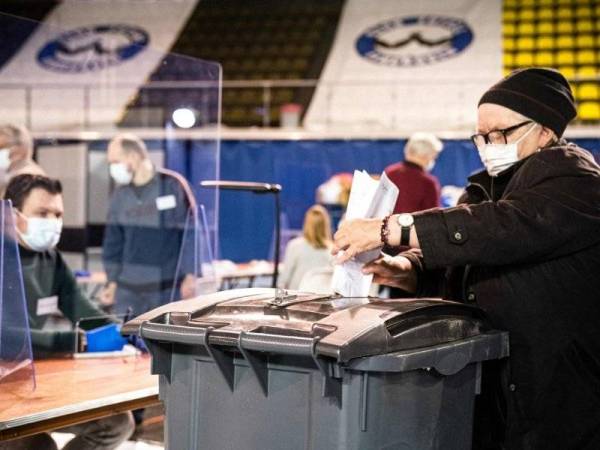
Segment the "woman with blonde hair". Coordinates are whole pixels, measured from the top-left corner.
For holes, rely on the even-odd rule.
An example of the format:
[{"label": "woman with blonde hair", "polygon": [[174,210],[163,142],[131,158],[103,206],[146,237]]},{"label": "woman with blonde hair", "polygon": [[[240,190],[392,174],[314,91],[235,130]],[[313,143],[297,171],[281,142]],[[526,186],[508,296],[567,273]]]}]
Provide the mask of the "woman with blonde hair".
[{"label": "woman with blonde hair", "polygon": [[307,271],[320,267],[329,267],[331,264],[330,247],[332,238],[330,217],[327,211],[323,206],[317,205],[313,205],[305,214],[302,237],[300,236],[290,241],[286,247],[283,270],[279,282],[280,287],[288,289],[298,289],[300,282]]}]

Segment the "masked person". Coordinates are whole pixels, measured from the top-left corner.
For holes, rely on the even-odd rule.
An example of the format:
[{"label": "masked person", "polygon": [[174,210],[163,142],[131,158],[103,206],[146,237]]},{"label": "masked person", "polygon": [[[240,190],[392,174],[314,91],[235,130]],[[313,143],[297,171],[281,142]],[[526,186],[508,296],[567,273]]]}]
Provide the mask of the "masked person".
[{"label": "masked person", "polygon": [[193,271],[189,270],[187,275],[177,270],[187,216],[195,200],[185,179],[175,172],[155,168],[150,160],[144,141],[129,133],[116,136],[109,144],[107,156],[111,175],[117,186],[111,198],[103,245],[103,262],[109,283],[101,295],[104,304],[114,304],[116,313],[125,313],[130,307],[134,314],[140,314],[170,301],[174,293],[173,287],[180,288],[182,298],[193,295]]},{"label": "masked person", "polygon": [[443,148],[442,142],[436,137],[430,133],[418,132],[411,135],[404,148],[405,161],[385,167],[385,172],[389,178],[399,189],[399,195],[393,213],[410,213],[440,206],[440,185],[438,179],[429,173],[433,168],[436,160]]},{"label": "masked person", "polygon": [[33,140],[30,134],[25,128],[13,125],[0,125],[0,193],[3,193],[8,183],[12,177],[22,174],[28,174],[45,175],[44,170],[37,164],[33,160]]},{"label": "masked person", "polygon": [[[7,186],[5,199],[12,201],[15,216],[15,220],[31,336],[32,349],[36,358],[64,352],[74,352],[78,330],[59,331],[44,329],[51,314],[59,312],[74,324],[83,318],[105,316],[80,290],[72,273],[60,253],[55,248],[61,236],[63,209],[62,187],[60,181],[37,175],[24,174],[14,177]],[[116,448],[134,432],[132,413],[123,413],[108,418],[77,425],[60,430],[77,435],[63,448],[69,450],[107,450]],[[58,449],[50,436],[42,434],[31,437],[0,444],[0,449]],[[97,324],[103,324],[109,321],[108,317]]]},{"label": "masked person", "polygon": [[392,245],[407,245],[414,249],[394,257],[383,256],[366,266],[364,272],[375,274],[375,281],[401,288],[414,297],[437,296],[478,305],[488,313],[495,327],[510,331],[510,358],[484,367],[483,394],[478,400],[476,409],[475,448],[532,449],[600,449],[600,308],[600,276],[600,169],[590,153],[561,138],[566,126],[577,114],[569,83],[559,72],[541,67],[515,71],[489,89],[479,101],[477,132],[472,138],[486,169],[471,176],[465,193],[456,207],[388,217],[383,220],[359,220],[344,222],[334,237],[334,251],[345,250],[342,261],[364,251],[382,246],[382,239]]}]

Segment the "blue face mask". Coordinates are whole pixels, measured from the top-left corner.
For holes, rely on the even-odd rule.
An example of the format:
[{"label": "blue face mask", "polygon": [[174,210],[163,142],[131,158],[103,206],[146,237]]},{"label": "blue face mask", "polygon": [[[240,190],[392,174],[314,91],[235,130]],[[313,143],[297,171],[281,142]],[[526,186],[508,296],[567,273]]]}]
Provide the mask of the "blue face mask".
[{"label": "blue face mask", "polygon": [[27,232],[25,233],[18,232],[19,236],[25,245],[34,251],[41,252],[54,248],[60,240],[63,225],[63,221],[61,219],[57,219],[34,217],[27,217],[18,211],[17,213],[27,220]]}]

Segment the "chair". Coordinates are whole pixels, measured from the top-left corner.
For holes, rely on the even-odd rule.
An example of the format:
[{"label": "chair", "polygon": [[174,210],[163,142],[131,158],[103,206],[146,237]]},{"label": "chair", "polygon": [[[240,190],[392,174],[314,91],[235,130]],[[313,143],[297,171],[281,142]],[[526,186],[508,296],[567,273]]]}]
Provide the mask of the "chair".
[{"label": "chair", "polygon": [[554,23],[550,21],[542,21],[538,23],[537,28],[537,34],[553,34],[555,30]]},{"label": "chair", "polygon": [[577,100],[600,100],[600,87],[598,83],[587,83],[587,82],[580,85],[577,90]]},{"label": "chair", "polygon": [[559,7],[557,11],[556,17],[561,20],[567,19],[571,19],[573,16],[573,12],[572,8],[566,7]]},{"label": "chair", "polygon": [[547,51],[543,51],[541,52],[536,52],[534,56],[534,59],[535,65],[540,66],[553,66],[554,64],[554,54],[551,52]]},{"label": "chair", "polygon": [[556,32],[560,34],[569,34],[574,32],[574,30],[573,23],[569,21],[559,21],[556,28]]},{"label": "chair", "polygon": [[533,50],[534,46],[534,42],[533,38],[529,37],[519,37],[516,42],[516,46],[518,50]]},{"label": "chair", "polygon": [[556,61],[558,65],[570,65],[574,64],[575,60],[575,56],[573,52],[571,51],[566,50],[562,50],[557,53]]},{"label": "chair", "polygon": [[596,55],[593,51],[589,50],[581,50],[576,53],[576,60],[577,64],[582,65],[596,64]]},{"label": "chair", "polygon": [[583,102],[579,104],[578,112],[579,118],[583,121],[596,121],[600,120],[600,103],[596,102]]},{"label": "chair", "polygon": [[577,20],[576,25],[576,29],[578,33],[593,33],[594,31],[594,25],[592,21],[587,19],[582,19],[584,20]]},{"label": "chair", "polygon": [[555,41],[553,37],[551,36],[541,36],[543,37],[538,37],[537,40],[536,45],[539,50],[547,50],[554,49],[555,47]]},{"label": "chair", "polygon": [[533,54],[530,52],[521,52],[516,54],[515,62],[517,66],[522,67],[530,66],[533,65]]},{"label": "chair", "polygon": [[511,53],[506,52],[504,53],[503,54],[503,66],[506,67],[512,67],[514,64],[514,55]]},{"label": "chair", "polygon": [[545,20],[552,20],[554,17],[554,10],[551,8],[543,8],[538,11],[538,20],[542,21]]},{"label": "chair", "polygon": [[533,22],[522,22],[518,24],[517,28],[517,32],[521,35],[531,35],[535,34],[535,28]]},{"label": "chair", "polygon": [[587,66],[582,66],[578,67],[576,71],[576,75],[579,77],[596,77],[599,75],[599,71],[598,67],[589,65],[585,65]]},{"label": "chair", "polygon": [[521,9],[518,15],[519,19],[521,22],[526,21],[533,21],[535,18],[535,13],[533,9]]},{"label": "chair", "polygon": [[591,34],[581,34],[576,37],[576,46],[579,48],[593,48],[594,46],[594,36]]},{"label": "chair", "polygon": [[569,65],[565,65],[563,66],[559,66],[558,69],[561,72],[565,78],[570,79],[574,77],[576,72],[574,67]]},{"label": "chair", "polygon": [[570,35],[562,35],[557,38],[556,44],[557,48],[562,49],[570,49],[574,47],[574,40],[572,36]]},{"label": "chair", "polygon": [[299,291],[310,292],[318,294],[332,294],[331,284],[333,275],[333,267],[321,267],[312,269],[305,273],[300,282],[298,289]]},{"label": "chair", "polygon": [[516,34],[516,28],[514,24],[512,23],[504,23],[502,26],[502,32],[504,36],[512,36]]}]

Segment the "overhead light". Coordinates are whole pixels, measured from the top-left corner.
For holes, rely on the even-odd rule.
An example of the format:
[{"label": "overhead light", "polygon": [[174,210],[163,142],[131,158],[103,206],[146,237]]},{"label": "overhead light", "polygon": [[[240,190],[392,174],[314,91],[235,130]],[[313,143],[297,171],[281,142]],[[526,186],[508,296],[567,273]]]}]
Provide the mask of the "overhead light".
[{"label": "overhead light", "polygon": [[190,128],[194,126],[196,122],[196,114],[192,109],[188,108],[179,108],[172,112],[172,119],[176,126],[183,128]]}]

